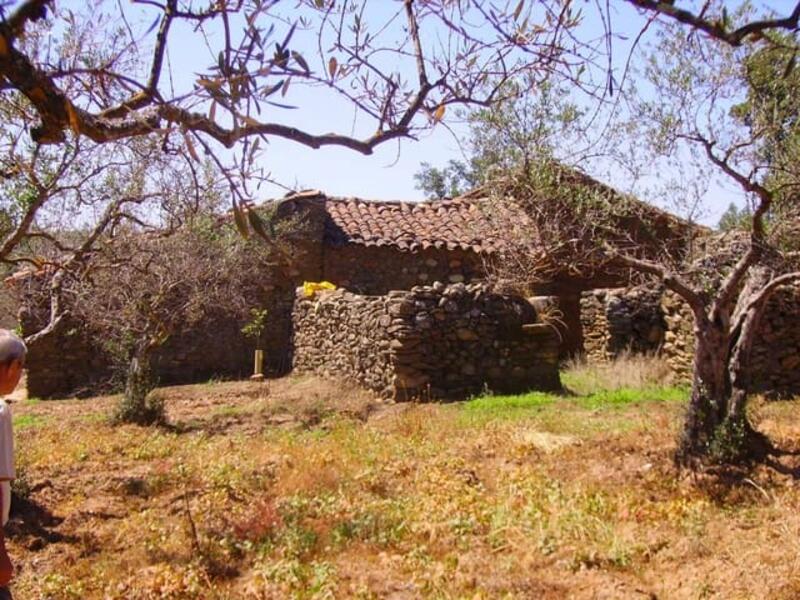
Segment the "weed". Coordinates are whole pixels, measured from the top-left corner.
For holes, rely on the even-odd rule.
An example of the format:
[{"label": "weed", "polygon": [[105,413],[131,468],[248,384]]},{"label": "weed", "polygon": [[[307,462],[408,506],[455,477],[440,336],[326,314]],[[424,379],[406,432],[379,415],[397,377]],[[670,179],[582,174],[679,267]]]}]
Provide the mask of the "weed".
[{"label": "weed", "polygon": [[11,487],[12,495],[18,499],[29,499],[31,492],[31,488],[29,478],[29,467],[27,461],[19,457],[16,462],[15,466],[16,476],[11,482]]},{"label": "weed", "polygon": [[661,358],[653,355],[633,354],[624,353],[614,360],[607,363],[588,363],[582,360],[574,360],[568,363],[561,375],[562,381],[567,388],[579,395],[585,395],[604,390],[608,391],[623,388],[636,389],[669,387],[672,383],[673,376],[669,365]]},{"label": "weed", "polygon": [[352,541],[359,541],[373,544],[384,547],[396,544],[403,538],[406,532],[406,527],[403,520],[395,518],[389,513],[363,511],[335,524],[331,531],[331,539],[333,543],[341,546]]},{"label": "weed", "polygon": [[645,402],[680,402],[686,400],[688,391],[681,387],[649,387],[647,388],[618,388],[610,390],[602,390],[577,397],[568,397],[542,392],[531,392],[526,394],[505,396],[482,396],[466,402],[461,407],[464,419],[471,424],[482,424],[490,420],[513,420],[530,418],[556,410],[563,410],[575,406],[590,410],[599,410],[618,409],[630,404]]},{"label": "weed", "polygon": [[79,600],[84,598],[84,589],[80,581],[74,581],[60,574],[52,573],[45,576],[41,583],[41,588],[45,598],[71,599]]},{"label": "weed", "polygon": [[19,430],[27,428],[39,427],[47,423],[48,417],[37,415],[26,415],[14,416],[13,423],[15,429]]},{"label": "weed", "polygon": [[119,403],[111,417],[112,423],[130,423],[140,425],[161,425],[166,423],[165,405],[163,396],[157,391],[152,391],[147,393],[143,400],[129,398],[127,394],[122,395]]},{"label": "weed", "polygon": [[[73,515],[58,526],[58,532],[78,541],[40,561],[24,537],[12,537],[14,554],[24,565],[15,582],[21,598],[304,598],[413,596],[430,598],[589,597],[598,589],[620,590],[620,579],[655,582],[644,591],[675,598],[707,585],[715,597],[792,597],[785,585],[794,575],[784,557],[797,554],[797,490],[772,476],[749,475],[774,501],[732,506],[708,496],[704,489],[672,472],[669,450],[679,420],[681,389],[651,382],[639,389],[627,384],[590,389],[572,397],[535,393],[516,396],[483,396],[461,404],[391,407],[364,422],[346,416],[369,400],[336,408],[352,399],[347,388],[306,379],[275,381],[269,404],[301,421],[303,413],[323,418],[313,429],[266,426],[258,410],[240,414],[243,428],[179,433],[136,427],[113,427],[83,415],[100,411],[102,403],[49,402],[19,413],[43,415],[46,420],[19,430],[18,443],[21,479],[36,482],[31,502],[56,515]],[[168,399],[179,414],[209,420],[209,389],[195,385]],[[784,438],[797,438],[796,411],[770,403],[763,406],[762,428],[778,427]],[[222,384],[213,390],[216,408],[225,404],[227,385],[241,398],[242,384]]]},{"label": "weed", "polygon": [[155,389],[156,381],[147,361],[134,358],[129,365],[124,392],[112,415],[112,423],[128,423],[140,425],[162,425],[166,423],[165,404],[164,395]]}]

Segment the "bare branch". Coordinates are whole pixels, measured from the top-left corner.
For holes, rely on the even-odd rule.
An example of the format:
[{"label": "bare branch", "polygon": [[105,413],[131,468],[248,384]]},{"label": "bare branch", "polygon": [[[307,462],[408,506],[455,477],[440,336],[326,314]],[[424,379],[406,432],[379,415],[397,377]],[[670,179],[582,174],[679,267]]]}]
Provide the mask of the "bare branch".
[{"label": "bare branch", "polygon": [[678,274],[663,264],[653,261],[634,257],[619,253],[610,248],[609,253],[614,261],[629,268],[658,277],[667,288],[680,295],[690,306],[695,314],[703,314],[705,310],[705,302],[701,293],[694,289],[691,284]]},{"label": "bare branch", "polygon": [[676,7],[674,1],[658,0],[626,0],[631,4],[642,9],[655,12],[702,31],[710,36],[733,46],[740,46],[749,35],[760,35],[767,31],[779,29],[796,30],[800,24],[800,2],[797,3],[792,11],[787,17],[774,19],[764,19],[750,22],[735,29],[730,29],[723,19],[709,19],[704,15],[706,6],[698,15],[689,10]]}]

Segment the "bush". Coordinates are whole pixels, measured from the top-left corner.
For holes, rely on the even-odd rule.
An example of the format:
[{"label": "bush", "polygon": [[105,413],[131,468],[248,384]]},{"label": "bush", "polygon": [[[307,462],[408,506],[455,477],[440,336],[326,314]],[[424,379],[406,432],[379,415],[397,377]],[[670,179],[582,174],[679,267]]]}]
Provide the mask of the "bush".
[{"label": "bush", "polygon": [[112,416],[112,422],[117,423],[130,423],[140,425],[160,425],[166,423],[165,405],[164,398],[155,388],[156,382],[151,370],[147,361],[134,358],[128,369],[124,393]]},{"label": "bush", "polygon": [[163,395],[156,391],[152,391],[141,400],[131,399],[127,395],[123,395],[112,416],[112,421],[117,424],[126,423],[141,425],[145,426],[152,425],[163,425],[167,422]]},{"label": "bush", "polygon": [[737,420],[727,418],[716,429],[708,447],[708,455],[713,463],[733,465],[749,463],[754,460],[762,460],[775,450],[765,435],[753,429],[748,420],[744,418]]}]

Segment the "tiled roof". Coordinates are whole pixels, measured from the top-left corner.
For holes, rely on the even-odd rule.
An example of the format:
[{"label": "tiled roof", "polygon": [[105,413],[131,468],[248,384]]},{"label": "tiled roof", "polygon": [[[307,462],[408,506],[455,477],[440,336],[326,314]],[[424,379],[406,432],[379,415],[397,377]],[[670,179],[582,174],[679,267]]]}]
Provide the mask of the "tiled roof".
[{"label": "tiled roof", "polygon": [[457,249],[489,254],[497,249],[498,241],[490,232],[490,226],[478,203],[472,200],[462,199],[415,202],[391,201],[370,201],[361,199],[329,197],[319,192],[302,192],[285,198],[284,202],[308,200],[322,205],[326,214],[325,233],[326,243],[336,246],[355,244],[366,246],[387,246],[410,252],[432,248],[453,250]]}]

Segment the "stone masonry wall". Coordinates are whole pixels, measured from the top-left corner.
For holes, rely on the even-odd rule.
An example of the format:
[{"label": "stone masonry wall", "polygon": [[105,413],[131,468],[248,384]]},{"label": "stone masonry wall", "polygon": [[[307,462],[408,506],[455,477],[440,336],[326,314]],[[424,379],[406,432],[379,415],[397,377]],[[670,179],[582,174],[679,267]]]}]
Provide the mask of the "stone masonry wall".
[{"label": "stone masonry wall", "polygon": [[[783,290],[775,294],[767,304],[756,337],[751,358],[752,390],[779,395],[800,394],[800,288],[796,287]],[[662,300],[662,308],[667,326],[663,348],[663,355],[673,371],[684,381],[690,381],[694,349],[693,326],[694,320],[688,305],[674,293],[666,292]]]},{"label": "stone masonry wall", "polygon": [[661,307],[662,290],[657,288],[636,287],[603,289],[586,292],[581,295],[581,325],[583,333],[583,352],[590,362],[602,362],[611,360],[625,352],[642,353],[657,352],[663,343],[666,326]]},{"label": "stone masonry wall", "polygon": [[324,251],[323,278],[354,292],[371,295],[381,295],[393,290],[407,290],[419,285],[430,285],[435,281],[449,283],[468,282],[485,276],[480,255],[459,250],[430,249],[413,252],[401,251],[391,247],[367,247],[350,244],[339,247],[326,247]]},{"label": "stone masonry wall", "polygon": [[[111,357],[97,340],[87,333],[81,325],[66,319],[51,333],[30,344],[26,364],[28,376],[27,389],[30,397],[47,398],[89,394],[109,389],[114,373]],[[153,367],[160,384],[166,385],[201,381],[214,377],[242,377],[252,372],[252,343],[241,334],[241,324],[228,318],[206,320],[203,326],[171,338],[153,354]],[[23,318],[23,331],[26,322]]]},{"label": "stone masonry wall", "polygon": [[314,298],[305,298],[299,288],[293,314],[293,371],[298,372],[310,372],[326,377],[339,377],[356,382],[369,389],[388,395],[391,383],[390,336],[388,329],[391,321],[387,308],[387,299],[382,296],[363,296],[340,290],[319,293]]},{"label": "stone masonry wall", "polygon": [[416,399],[463,398],[487,388],[500,392],[517,392],[533,389],[560,389],[558,370],[559,339],[551,327],[536,323],[536,310],[522,298],[492,293],[484,285],[458,283],[447,286],[437,281],[431,286],[417,286],[408,291],[392,291],[382,296],[362,296],[343,291],[322,293],[311,299],[299,297],[294,309],[294,368],[299,372],[313,372],[321,375],[343,377],[398,400]]},{"label": "stone masonry wall", "polygon": [[[28,395],[32,397],[48,398],[95,393],[108,390],[114,374],[112,358],[101,342],[82,324],[67,316],[52,332],[29,344],[26,363]],[[241,334],[245,319],[238,320],[224,314],[210,316],[200,327],[172,337],[155,352],[153,359],[154,370],[160,383],[169,384],[195,382],[217,376],[238,377],[252,373],[252,343]],[[27,336],[39,331],[46,325],[49,318],[49,299],[39,288],[46,281],[35,276],[18,283],[13,291],[20,304],[18,316],[23,335]]]},{"label": "stone masonry wall", "polygon": [[693,333],[694,319],[689,305],[673,292],[667,290],[662,297],[661,305],[666,327],[662,349],[662,355],[673,373],[682,381],[686,382],[690,381],[694,351],[694,340]]}]

